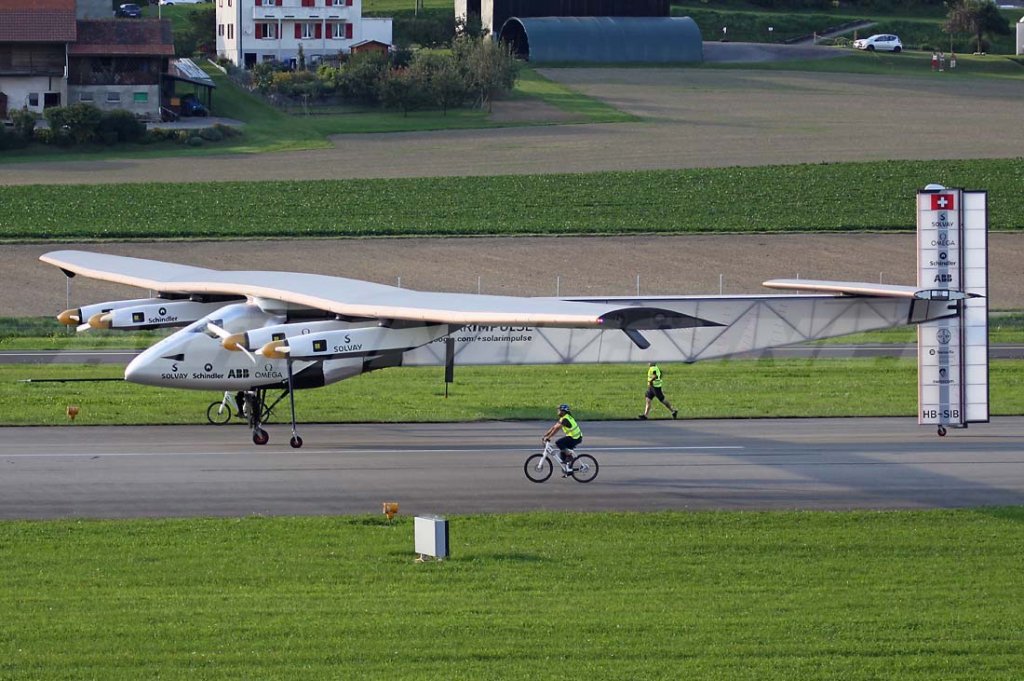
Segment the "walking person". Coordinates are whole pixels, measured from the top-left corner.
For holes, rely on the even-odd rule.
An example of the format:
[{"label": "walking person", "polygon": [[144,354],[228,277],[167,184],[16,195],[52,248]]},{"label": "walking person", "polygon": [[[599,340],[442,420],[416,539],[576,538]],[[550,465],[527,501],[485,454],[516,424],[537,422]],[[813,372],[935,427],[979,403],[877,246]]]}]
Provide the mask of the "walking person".
[{"label": "walking person", "polygon": [[662,372],[655,362],[650,362],[647,372],[647,389],[645,395],[645,405],[644,412],[637,418],[641,420],[647,420],[651,410],[652,400],[656,398],[670,411],[673,419],[677,418],[678,412],[665,397],[662,390],[663,386]]}]

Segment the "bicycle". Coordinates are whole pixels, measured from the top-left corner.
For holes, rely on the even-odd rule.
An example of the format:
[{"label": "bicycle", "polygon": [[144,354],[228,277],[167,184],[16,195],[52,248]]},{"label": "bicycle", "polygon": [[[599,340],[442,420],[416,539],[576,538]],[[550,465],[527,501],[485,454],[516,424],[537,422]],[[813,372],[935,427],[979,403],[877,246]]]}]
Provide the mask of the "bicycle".
[{"label": "bicycle", "polygon": [[209,423],[216,425],[224,425],[231,421],[233,415],[234,395],[229,391],[225,391],[222,400],[213,402],[207,407],[206,414]]},{"label": "bicycle", "polygon": [[594,457],[588,454],[577,454],[572,450],[567,451],[571,458],[569,464],[563,464],[558,457],[559,449],[551,442],[546,440],[544,451],[529,456],[524,465],[524,473],[529,480],[536,483],[542,483],[549,479],[553,472],[556,462],[563,473],[563,477],[571,477],[581,483],[589,483],[597,477],[599,470],[598,462]]}]

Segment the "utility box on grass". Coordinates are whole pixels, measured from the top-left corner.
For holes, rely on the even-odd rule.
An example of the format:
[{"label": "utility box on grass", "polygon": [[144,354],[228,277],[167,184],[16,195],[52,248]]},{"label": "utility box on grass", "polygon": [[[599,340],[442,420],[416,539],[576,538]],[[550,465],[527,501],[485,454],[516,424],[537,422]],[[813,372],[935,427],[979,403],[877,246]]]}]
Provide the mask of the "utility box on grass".
[{"label": "utility box on grass", "polygon": [[415,521],[415,551],[422,558],[428,556],[440,559],[448,558],[449,552],[449,532],[447,519],[436,516],[416,516]]}]

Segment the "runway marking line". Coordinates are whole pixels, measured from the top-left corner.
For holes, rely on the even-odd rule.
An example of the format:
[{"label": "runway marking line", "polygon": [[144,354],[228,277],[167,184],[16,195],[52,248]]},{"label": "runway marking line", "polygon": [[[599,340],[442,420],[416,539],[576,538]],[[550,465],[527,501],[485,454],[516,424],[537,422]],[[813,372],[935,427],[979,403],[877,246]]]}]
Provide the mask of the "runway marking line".
[{"label": "runway marking line", "polygon": [[[0,459],[23,458],[92,458],[134,456],[204,456],[213,452],[194,451],[152,452],[94,452],[60,453],[49,452],[35,453],[20,453],[0,454]],[[306,449],[296,453],[318,454],[343,453],[393,454],[428,453],[457,453],[478,452],[480,448],[450,449],[361,449]],[[628,447],[588,448],[588,451],[598,452],[609,451],[673,451],[686,450],[690,451],[713,450],[743,450],[744,446],[679,446],[641,447]],[[522,452],[525,448],[491,450],[498,452]],[[261,453],[275,451],[264,449],[259,450],[247,449],[243,452]],[[227,452],[215,452],[222,455]]]}]

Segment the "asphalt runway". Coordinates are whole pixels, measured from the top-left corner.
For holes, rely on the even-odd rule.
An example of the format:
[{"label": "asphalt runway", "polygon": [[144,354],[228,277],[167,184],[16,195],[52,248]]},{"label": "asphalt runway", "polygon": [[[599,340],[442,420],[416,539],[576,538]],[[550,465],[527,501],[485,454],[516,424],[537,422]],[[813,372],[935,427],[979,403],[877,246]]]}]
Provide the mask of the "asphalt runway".
[{"label": "asphalt runway", "polygon": [[934,427],[919,426],[910,418],[586,422],[583,451],[595,455],[601,464],[599,478],[586,485],[554,475],[543,485],[526,480],[522,465],[548,424],[539,422],[494,422],[455,424],[314,425],[300,427],[307,446],[297,451],[288,447],[288,426],[271,425],[271,444],[256,448],[243,426],[88,427],[0,428],[0,518],[298,515],[379,513],[383,501],[397,501],[403,514],[457,514],[538,510],[777,509],[890,509],[1024,504],[1024,417],[1003,417],[937,438]]},{"label": "asphalt runway", "polygon": [[[912,358],[918,353],[916,344],[827,344],[823,345],[800,345],[774,348],[734,356],[739,359],[760,358],[793,359],[827,359],[889,357]],[[0,351],[0,364],[119,364],[126,365],[142,351],[109,350],[18,350]],[[989,359],[1024,359],[1024,345],[1012,343],[990,345]]]}]

